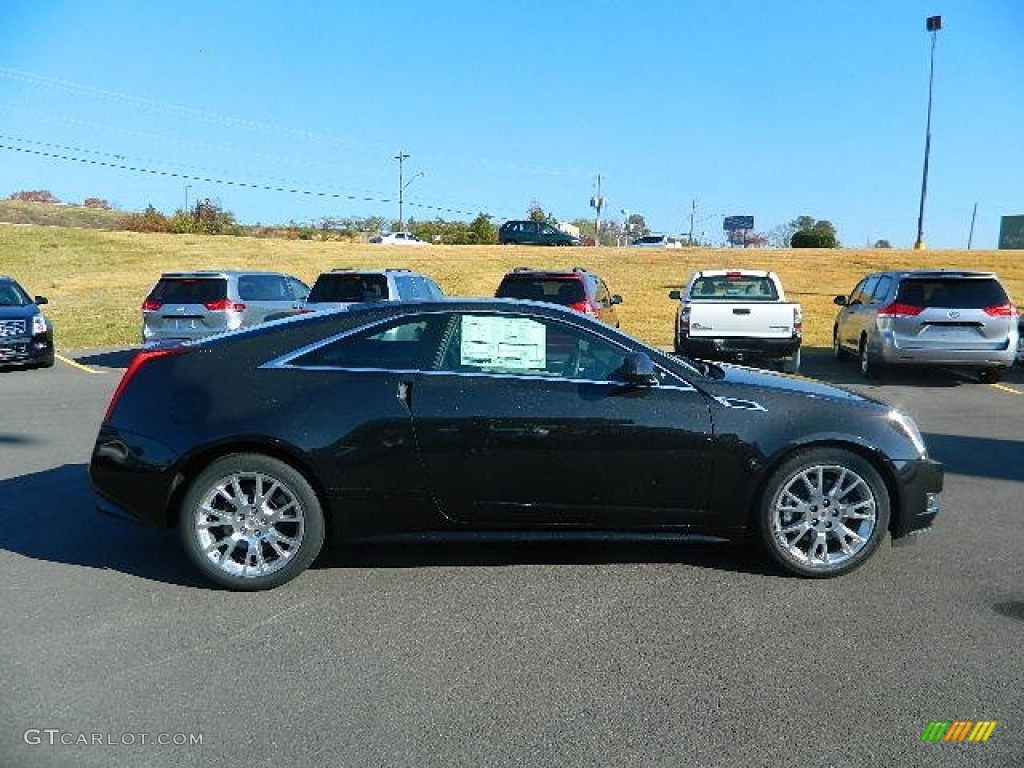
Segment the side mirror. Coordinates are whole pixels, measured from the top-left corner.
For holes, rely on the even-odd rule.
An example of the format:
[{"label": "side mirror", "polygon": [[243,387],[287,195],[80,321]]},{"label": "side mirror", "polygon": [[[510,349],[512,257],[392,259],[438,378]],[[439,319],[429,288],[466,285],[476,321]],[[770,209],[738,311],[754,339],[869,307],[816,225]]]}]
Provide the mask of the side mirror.
[{"label": "side mirror", "polygon": [[847,300],[846,296],[842,295],[838,295],[833,299],[833,303],[839,306],[847,306]]},{"label": "side mirror", "polygon": [[48,304],[48,300],[45,296],[34,296],[34,303],[38,305],[43,305]]},{"label": "side mirror", "polygon": [[620,369],[621,378],[627,383],[642,386],[656,386],[658,382],[654,362],[646,353],[640,352],[628,353]]},{"label": "side mirror", "polygon": [[669,298],[673,300],[681,300],[682,296],[681,291],[677,290],[671,290],[668,295]]},{"label": "side mirror", "polygon": [[618,294],[612,294],[610,302],[613,305],[623,304],[623,297]]}]

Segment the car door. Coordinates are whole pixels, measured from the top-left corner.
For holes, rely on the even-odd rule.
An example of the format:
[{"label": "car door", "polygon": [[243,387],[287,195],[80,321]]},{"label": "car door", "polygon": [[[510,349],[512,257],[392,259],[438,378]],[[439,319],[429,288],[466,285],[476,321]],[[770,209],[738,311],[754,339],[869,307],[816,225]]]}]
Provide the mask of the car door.
[{"label": "car door", "polygon": [[542,316],[503,312],[453,312],[434,369],[412,383],[411,399],[415,434],[428,482],[446,517],[465,524],[519,528],[561,526],[633,528],[686,524],[707,518],[712,467],[709,452],[711,429],[709,410],[701,394],[688,384],[662,372],[658,386],[630,386],[615,378],[630,348],[621,341],[601,337],[584,326]]},{"label": "car door", "polygon": [[872,318],[871,314],[870,297],[879,279],[879,275],[869,275],[860,282],[849,295],[846,306],[840,311],[837,323],[837,330],[840,336],[843,346],[852,349],[857,349],[862,332],[866,331],[869,322]]}]

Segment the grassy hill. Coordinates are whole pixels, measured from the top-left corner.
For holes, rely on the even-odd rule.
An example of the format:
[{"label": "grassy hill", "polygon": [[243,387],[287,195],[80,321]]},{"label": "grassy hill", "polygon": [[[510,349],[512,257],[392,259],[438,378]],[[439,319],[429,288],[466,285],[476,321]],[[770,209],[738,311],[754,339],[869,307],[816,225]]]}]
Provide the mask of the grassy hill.
[{"label": "grassy hill", "polygon": [[[676,305],[666,295],[696,269],[735,267],[770,269],[779,273],[790,297],[804,305],[805,344],[829,347],[835,309],[833,295],[848,292],[866,272],[884,268],[965,268],[997,271],[1016,304],[1024,303],[1024,253],[1017,251],[969,251],[706,249],[677,251],[645,249],[474,246],[390,247],[361,244],[219,236],[145,234],[56,226],[22,226],[0,223],[0,273],[13,275],[32,293],[46,295],[51,302],[47,310],[57,326],[58,348],[67,349],[138,343],[142,301],[161,272],[184,269],[241,268],[284,270],[310,283],[322,270],[338,267],[405,267],[429,273],[450,295],[491,296],[503,274],[514,266],[555,267],[582,266],[599,272],[626,301],[619,310],[623,329],[655,345],[670,346]],[[88,214],[109,212],[74,209]]]},{"label": "grassy hill", "polygon": [[0,200],[0,222],[46,226],[54,226],[112,230],[118,229],[119,223],[125,216],[125,212],[90,208],[76,205],[18,201],[14,200]]}]

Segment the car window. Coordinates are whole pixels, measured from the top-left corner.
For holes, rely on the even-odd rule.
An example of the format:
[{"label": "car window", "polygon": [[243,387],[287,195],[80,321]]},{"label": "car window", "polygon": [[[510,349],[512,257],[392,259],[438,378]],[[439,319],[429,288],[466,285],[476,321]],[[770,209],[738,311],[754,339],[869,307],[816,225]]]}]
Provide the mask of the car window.
[{"label": "car window", "polygon": [[872,289],[870,303],[875,304],[880,303],[888,296],[893,284],[893,278],[887,275],[883,275],[879,277],[874,289]]},{"label": "car window", "polygon": [[151,292],[148,298],[153,301],[164,304],[201,304],[212,303],[227,297],[227,280],[223,278],[207,278],[161,278]]},{"label": "car window", "polygon": [[365,273],[326,273],[318,277],[307,299],[308,303],[345,303],[380,301],[390,298],[386,276],[378,273],[366,274]]},{"label": "car window", "polygon": [[870,298],[879,278],[878,274],[866,278],[855,288],[850,297],[850,303],[859,302],[862,304],[866,304],[870,302]]},{"label": "car window", "polygon": [[15,283],[8,281],[4,281],[0,283],[0,306],[23,306],[32,303],[30,297]]},{"label": "car window", "polygon": [[730,275],[701,276],[695,280],[691,292],[692,296],[701,300],[742,301],[777,301],[779,297],[774,281],[769,277],[762,275]]},{"label": "car window", "polygon": [[436,367],[440,370],[462,373],[521,375],[601,381],[613,380],[623,365],[626,353],[622,349],[579,328],[548,319],[486,314],[457,314],[442,343]]},{"label": "car window", "polygon": [[293,278],[288,278],[288,285],[292,297],[297,300],[306,300],[310,290],[308,286],[300,280]]},{"label": "car window", "polygon": [[1009,300],[1001,284],[996,279],[976,279],[938,278],[920,279],[913,278],[902,281],[895,301],[915,306],[969,309],[982,309],[1006,304]]},{"label": "car window", "polygon": [[557,230],[549,225],[541,225],[541,233],[545,235],[557,235]]},{"label": "car window", "polygon": [[582,302],[586,299],[584,288],[580,280],[575,277],[560,278],[556,277],[506,277],[502,282],[496,294],[497,298],[505,298],[524,299],[569,305]]},{"label": "car window", "polygon": [[403,318],[383,327],[379,326],[365,331],[338,339],[292,360],[289,365],[300,367],[402,370],[426,370],[431,368],[436,358],[441,331],[446,321],[446,316],[436,315],[411,319]]},{"label": "car window", "polygon": [[273,275],[241,275],[238,279],[238,286],[239,298],[243,301],[286,301],[291,299],[284,277]]}]

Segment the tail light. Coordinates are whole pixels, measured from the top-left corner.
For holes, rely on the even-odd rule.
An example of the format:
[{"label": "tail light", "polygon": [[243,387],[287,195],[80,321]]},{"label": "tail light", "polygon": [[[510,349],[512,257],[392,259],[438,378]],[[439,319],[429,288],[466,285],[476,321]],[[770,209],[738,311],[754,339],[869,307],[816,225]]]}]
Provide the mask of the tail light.
[{"label": "tail light", "polygon": [[802,337],[802,311],[800,306],[794,306],[793,311],[793,333],[795,337]]},{"label": "tail light", "polygon": [[689,334],[691,308],[688,306],[683,306],[680,311],[679,320],[680,332],[683,334]]},{"label": "tail light", "polygon": [[236,303],[227,298],[224,298],[217,301],[208,303],[204,303],[204,307],[208,310],[213,311],[244,311],[247,306],[243,303]]},{"label": "tail light", "polygon": [[920,307],[903,303],[895,302],[877,311],[877,316],[880,318],[911,317],[916,316],[924,311],[924,307]]},{"label": "tail light", "polygon": [[988,315],[994,317],[1012,317],[1015,313],[1015,307],[1010,303],[1006,303],[1006,304],[984,308],[983,311]]},{"label": "tail light", "polygon": [[150,350],[144,350],[137,353],[127,368],[110,401],[104,417],[104,422],[108,422],[128,384],[143,365],[157,358],[183,353],[188,350],[178,347]]},{"label": "tail light", "polygon": [[587,301],[574,303],[569,305],[569,308],[587,315],[596,316],[597,313],[593,306]]},{"label": "tail light", "polygon": [[162,307],[162,303],[149,298],[147,298],[143,303],[141,307],[142,311],[154,311],[158,310]]}]

